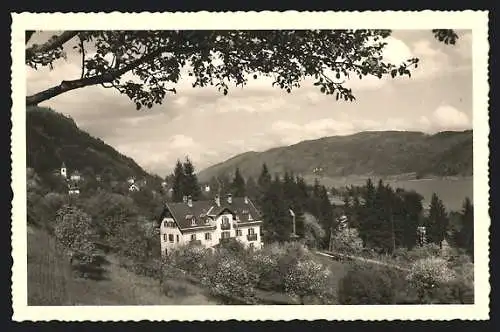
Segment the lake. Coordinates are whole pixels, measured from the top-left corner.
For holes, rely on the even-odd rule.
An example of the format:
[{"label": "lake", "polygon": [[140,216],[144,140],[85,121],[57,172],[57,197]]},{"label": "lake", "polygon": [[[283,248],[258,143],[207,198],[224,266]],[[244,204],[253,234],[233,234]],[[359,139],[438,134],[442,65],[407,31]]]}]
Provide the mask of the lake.
[{"label": "lake", "polygon": [[[424,204],[428,204],[434,191],[443,202],[448,211],[453,210],[457,211],[461,209],[465,197],[469,197],[473,202],[473,177],[462,177],[460,178],[443,178],[421,179],[416,180],[410,179],[401,180],[389,179],[384,180],[384,182],[394,188],[402,188],[408,190],[414,190],[424,197]],[[326,178],[319,179],[326,187],[341,187],[347,185],[361,185],[366,183],[366,178],[344,178],[340,179]],[[377,183],[379,178],[372,178],[375,184]]]}]

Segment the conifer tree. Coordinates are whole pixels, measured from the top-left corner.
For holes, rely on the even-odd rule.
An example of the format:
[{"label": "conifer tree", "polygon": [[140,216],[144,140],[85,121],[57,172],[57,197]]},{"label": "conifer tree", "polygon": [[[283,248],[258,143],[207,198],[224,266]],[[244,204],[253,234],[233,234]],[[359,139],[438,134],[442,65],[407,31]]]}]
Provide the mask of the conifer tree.
[{"label": "conifer tree", "polygon": [[183,163],[184,173],[184,180],[183,195],[191,196],[193,200],[197,200],[201,198],[201,190],[195,171],[194,166],[191,161],[187,156],[185,162]]},{"label": "conifer tree", "polygon": [[231,185],[231,191],[233,196],[238,197],[242,197],[246,195],[246,192],[245,181],[241,175],[239,169],[240,168],[236,168],[235,174]]},{"label": "conifer tree", "polygon": [[466,250],[469,255],[473,258],[474,252],[474,219],[473,206],[468,196],[464,201],[461,216],[462,227],[458,234],[458,245]]},{"label": "conifer tree", "polygon": [[261,205],[261,209],[264,216],[264,234],[266,242],[281,241],[287,241],[292,230],[291,218],[287,207],[284,198],[282,184],[279,177],[275,176],[274,180],[270,184],[268,188],[264,193]]},{"label": "conifer tree", "polygon": [[251,176],[247,178],[246,185],[246,192],[247,196],[253,200],[255,200],[259,195],[259,189],[257,184],[253,177],[252,178]]},{"label": "conifer tree", "polygon": [[445,238],[446,233],[448,225],[448,218],[443,202],[439,198],[436,193],[433,193],[431,200],[429,215],[427,219],[428,238],[432,242],[442,247],[442,242]]},{"label": "conifer tree", "polygon": [[173,174],[173,178],[172,189],[173,189],[172,200],[175,202],[181,202],[183,198],[185,190],[185,178],[184,167],[180,160],[177,160],[176,166],[175,166]]}]

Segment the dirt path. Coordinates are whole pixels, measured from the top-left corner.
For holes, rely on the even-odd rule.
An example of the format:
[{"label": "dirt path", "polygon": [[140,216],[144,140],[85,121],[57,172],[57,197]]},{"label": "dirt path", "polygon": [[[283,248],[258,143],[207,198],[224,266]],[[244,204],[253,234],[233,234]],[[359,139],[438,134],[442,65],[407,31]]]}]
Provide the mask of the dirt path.
[{"label": "dirt path", "polygon": [[367,263],[379,265],[389,267],[403,271],[407,272],[410,270],[397,265],[396,265],[376,260],[362,257],[358,256],[347,255],[345,254],[337,253],[319,252],[319,251],[315,253],[323,256],[328,257],[329,257],[334,259],[338,257],[344,258],[346,259],[355,260]]}]

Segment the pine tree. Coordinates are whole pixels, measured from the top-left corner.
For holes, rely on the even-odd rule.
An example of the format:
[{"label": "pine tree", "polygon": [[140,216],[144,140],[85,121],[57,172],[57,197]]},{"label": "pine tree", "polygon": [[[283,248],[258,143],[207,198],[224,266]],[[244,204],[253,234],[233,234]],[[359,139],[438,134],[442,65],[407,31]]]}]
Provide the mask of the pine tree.
[{"label": "pine tree", "polygon": [[268,166],[264,163],[262,166],[261,174],[259,175],[258,182],[257,181],[258,185],[259,192],[258,196],[257,201],[259,205],[263,205],[264,203],[265,196],[269,189],[272,181],[272,179],[267,167]]},{"label": "pine tree", "polygon": [[430,241],[442,247],[442,242],[445,238],[446,233],[448,225],[448,218],[443,202],[439,198],[436,193],[433,193],[431,200],[429,215],[427,219],[427,232],[429,240]]},{"label": "pine tree", "polygon": [[474,254],[474,219],[473,206],[468,196],[464,201],[461,216],[462,227],[458,235],[458,245],[466,250],[469,255],[473,258]]},{"label": "pine tree", "polygon": [[255,200],[259,195],[259,189],[257,184],[253,177],[252,178],[251,176],[247,178],[246,185],[246,190],[247,196],[253,200]]},{"label": "pine tree", "polygon": [[[320,223],[325,230],[337,229],[337,225],[335,222],[332,203],[331,205],[328,195],[327,190],[323,185],[320,188],[318,200],[318,205],[320,217]],[[331,232],[327,231],[327,236],[325,239],[324,246],[328,245],[331,233]]]},{"label": "pine tree", "polygon": [[269,184],[268,188],[264,193],[261,208],[263,213],[265,237],[265,242],[282,241],[287,241],[292,230],[291,218],[287,207],[284,198],[282,184],[278,176]]},{"label": "pine tree", "polygon": [[245,182],[243,178],[240,173],[239,168],[236,168],[235,174],[231,186],[231,191],[233,196],[238,197],[242,197],[246,195],[246,191]]},{"label": "pine tree", "polygon": [[175,202],[182,202],[185,190],[185,176],[183,164],[178,159],[173,173],[172,188],[173,189],[172,200]]},{"label": "pine tree", "polygon": [[201,190],[195,171],[194,167],[190,159],[187,156],[183,165],[184,171],[184,180],[183,195],[191,196],[193,200],[197,200],[201,198]]},{"label": "pine tree", "polygon": [[268,166],[264,163],[262,166],[261,174],[260,175],[258,179],[258,184],[261,191],[264,192],[268,189],[271,183],[272,179],[267,167]]},{"label": "pine tree", "polygon": [[417,229],[420,223],[421,215],[422,217],[423,205],[422,206],[423,197],[415,191],[405,192],[407,191],[401,191],[402,201],[400,204],[402,204],[402,236],[401,245],[405,246],[408,249],[412,249],[417,243]]}]

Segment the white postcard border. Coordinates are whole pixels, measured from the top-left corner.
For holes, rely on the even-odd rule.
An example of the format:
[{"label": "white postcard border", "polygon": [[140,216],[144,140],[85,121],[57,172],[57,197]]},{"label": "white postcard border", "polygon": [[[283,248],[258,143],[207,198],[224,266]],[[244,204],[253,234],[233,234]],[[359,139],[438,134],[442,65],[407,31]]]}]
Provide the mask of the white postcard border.
[{"label": "white postcard border", "polygon": [[[286,12],[166,13],[27,13],[13,14],[12,32],[12,189],[14,194],[12,204],[12,295],[14,320],[46,321],[50,320],[71,321],[173,320],[186,321],[219,320],[314,320],[318,319],[337,320],[412,320],[422,319],[441,320],[461,319],[466,320],[489,319],[489,236],[490,218],[488,212],[489,207],[488,160],[489,155],[488,138],[489,133],[488,114],[488,51],[488,11],[432,11],[410,12],[399,11],[333,12]],[[475,234],[475,305],[415,305],[301,306],[196,306],[196,311],[184,306],[27,306],[27,284],[26,159],[25,99],[26,87],[26,70],[24,60],[24,30],[127,29],[331,29],[336,28],[419,29],[448,28],[473,30],[473,110],[474,200]]]}]

